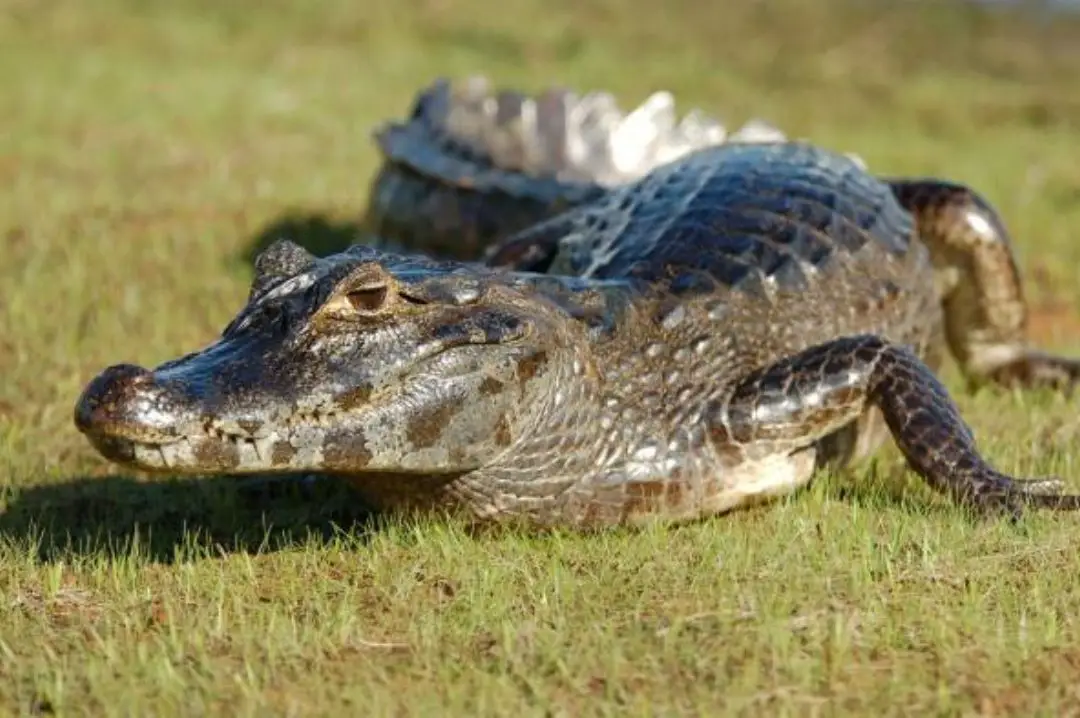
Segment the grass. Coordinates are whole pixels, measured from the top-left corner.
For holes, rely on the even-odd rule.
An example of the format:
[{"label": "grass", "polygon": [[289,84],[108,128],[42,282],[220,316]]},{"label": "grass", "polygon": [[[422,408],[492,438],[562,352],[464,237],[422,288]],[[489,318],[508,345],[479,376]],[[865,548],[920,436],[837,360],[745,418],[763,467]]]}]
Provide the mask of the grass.
[{"label": "grass", "polygon": [[[627,106],[660,87],[733,121],[765,116],[791,133],[862,155],[881,172],[940,174],[976,185],[1001,209],[1014,233],[1036,314],[1035,335],[1049,349],[1080,354],[1080,167],[1075,160],[1080,128],[1080,21],[938,3],[728,3],[505,0],[494,7],[475,0],[210,2],[203,0],[0,1],[0,437],[0,710],[10,714],[183,715],[435,714],[536,715],[723,713],[812,714],[1075,715],[1080,697],[1080,525],[1074,516],[1031,515],[1019,526],[973,520],[900,471],[893,451],[849,476],[825,477],[804,493],[764,508],[694,525],[590,536],[472,535],[448,521],[371,521],[345,490],[285,483],[268,493],[222,480],[189,481],[122,475],[95,455],[71,425],[71,406],[84,383],[105,365],[127,360],[150,365],[207,343],[241,305],[250,275],[249,252],[285,227],[305,241],[341,241],[359,215],[377,158],[367,133],[380,120],[405,113],[415,89],[437,75],[479,71],[533,90],[549,82],[614,90]],[[947,378],[990,459],[1008,471],[1078,478],[1076,402],[1043,394],[965,393],[952,369]]]}]

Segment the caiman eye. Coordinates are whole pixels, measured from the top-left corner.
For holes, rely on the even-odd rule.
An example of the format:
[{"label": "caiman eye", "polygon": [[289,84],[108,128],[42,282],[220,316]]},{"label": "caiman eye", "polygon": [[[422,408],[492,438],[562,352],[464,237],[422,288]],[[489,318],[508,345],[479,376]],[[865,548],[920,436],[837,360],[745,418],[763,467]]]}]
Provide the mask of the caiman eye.
[{"label": "caiman eye", "polygon": [[385,284],[351,291],[347,294],[347,298],[354,310],[364,313],[369,313],[378,311],[385,303],[388,295],[388,288]]}]

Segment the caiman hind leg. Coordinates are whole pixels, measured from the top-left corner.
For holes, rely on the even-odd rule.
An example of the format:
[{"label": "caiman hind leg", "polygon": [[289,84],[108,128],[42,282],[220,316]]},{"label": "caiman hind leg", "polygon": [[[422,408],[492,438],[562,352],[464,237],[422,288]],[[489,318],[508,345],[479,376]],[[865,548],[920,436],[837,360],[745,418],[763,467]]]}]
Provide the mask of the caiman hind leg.
[{"label": "caiman hind leg", "polygon": [[747,376],[729,397],[712,402],[707,418],[713,445],[721,456],[731,457],[732,465],[782,453],[794,454],[853,421],[872,406],[879,409],[892,436],[911,468],[932,486],[963,503],[986,509],[1003,509],[1018,517],[1024,504],[1067,510],[1080,510],[1080,495],[1059,494],[1061,483],[1058,479],[1020,480],[996,470],[980,455],[972,434],[943,384],[913,352],[874,336],[856,336],[835,340],[803,351]]},{"label": "caiman hind leg", "polygon": [[1070,390],[1080,377],[1080,360],[1045,353],[1031,346],[1027,334],[1027,305],[1009,236],[998,213],[974,191],[964,186],[936,180],[909,179],[889,179],[896,200],[914,216],[919,234],[931,252],[945,312],[945,330],[950,349],[970,382],[1029,387],[1045,386]]}]

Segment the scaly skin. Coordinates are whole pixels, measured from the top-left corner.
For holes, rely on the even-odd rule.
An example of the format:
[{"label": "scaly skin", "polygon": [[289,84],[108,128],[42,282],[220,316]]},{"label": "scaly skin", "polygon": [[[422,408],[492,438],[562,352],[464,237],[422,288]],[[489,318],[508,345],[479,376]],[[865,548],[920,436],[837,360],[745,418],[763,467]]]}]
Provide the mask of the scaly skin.
[{"label": "scaly skin", "polygon": [[[1018,514],[1025,505],[1077,510],[1080,496],[1061,493],[1057,479],[1025,481],[1000,473],[987,463],[934,370],[948,345],[970,377],[1026,385],[1072,386],[1078,362],[1033,352],[1023,338],[1023,300],[1005,233],[992,210],[967,189],[929,181],[878,180],[851,160],[804,143],[711,143],[656,165],[636,180],[593,183],[589,196],[564,213],[545,212],[523,231],[489,234],[461,252],[487,252],[488,263],[436,259],[364,246],[321,259],[284,240],[260,255],[250,301],[212,346],[151,370],[125,364],[108,368],[88,385],[75,410],[75,423],[108,459],[139,468],[177,473],[327,472],[348,475],[373,504],[386,508],[459,508],[477,518],[580,527],[688,519],[717,514],[803,486],[823,463],[847,465],[893,437],[915,473],[964,504]],[[496,214],[506,185],[529,192],[530,178],[497,168],[474,206]],[[437,191],[439,177],[416,176]]]},{"label": "scaly skin", "polygon": [[[563,228],[558,225],[536,226],[569,208],[595,201],[611,189],[639,177],[668,159],[725,141],[768,142],[787,139],[779,130],[755,119],[726,138],[723,126],[694,109],[677,125],[670,97],[659,92],[625,117],[606,92],[580,96],[568,90],[550,89],[533,99],[511,91],[494,91],[483,77],[454,84],[441,79],[419,93],[408,120],[386,124],[375,136],[385,159],[370,193],[366,225],[388,246],[450,258],[485,261],[498,266],[543,271]],[[938,179],[879,178],[889,186],[900,205],[914,216],[920,239],[930,251],[940,299],[945,309],[948,348],[973,385],[985,383],[1026,387],[1047,386],[1069,390],[1080,372],[1078,362],[1044,354],[1027,345],[1027,306],[1009,235],[995,210],[971,188]],[[627,144],[640,140],[645,146],[636,165],[620,170],[615,167]]]},{"label": "scaly skin", "polygon": [[610,187],[637,179],[664,162],[728,139],[758,142],[785,139],[778,129],[759,121],[749,123],[727,138],[723,126],[695,109],[676,125],[671,95],[658,92],[624,118],[611,94],[603,93],[578,94],[565,89],[550,88],[533,99],[515,91],[494,91],[483,77],[454,84],[441,79],[418,94],[408,121],[390,123],[376,131],[376,142],[386,160],[370,186],[366,228],[386,246],[448,258],[474,260],[499,241],[542,220],[602,196]]}]

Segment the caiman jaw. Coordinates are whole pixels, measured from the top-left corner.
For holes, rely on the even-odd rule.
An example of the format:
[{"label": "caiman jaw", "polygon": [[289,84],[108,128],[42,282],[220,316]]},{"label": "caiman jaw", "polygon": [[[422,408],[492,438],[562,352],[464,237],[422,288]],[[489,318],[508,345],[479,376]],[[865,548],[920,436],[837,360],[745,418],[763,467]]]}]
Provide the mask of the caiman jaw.
[{"label": "caiman jaw", "polygon": [[201,471],[217,468],[235,469],[247,466],[270,469],[276,437],[270,432],[239,426],[225,426],[218,422],[203,420],[190,408],[182,391],[160,380],[149,370],[129,364],[120,364],[108,368],[91,381],[77,402],[74,415],[75,425],[108,460],[146,470],[183,470],[197,465]]},{"label": "caiman jaw", "polygon": [[[405,366],[382,365],[376,382],[359,378],[346,384],[311,385],[309,376],[287,377],[281,366],[275,371],[256,369],[261,351],[232,348],[227,340],[152,370],[126,364],[109,367],[90,382],[76,404],[73,420],[78,428],[107,460],[140,470],[190,474],[223,473],[234,474],[313,471],[354,474],[376,472],[442,474],[476,468],[488,456],[506,449],[521,391],[546,362],[547,352],[497,345],[485,349],[482,338],[457,331],[441,338],[442,348]],[[274,380],[295,391],[270,392]],[[251,356],[247,361],[231,361],[235,356]]]},{"label": "caiman jaw", "polygon": [[322,452],[327,434],[342,417],[331,411],[293,411],[288,422],[280,424],[270,419],[270,412],[264,408],[260,419],[212,418],[204,416],[193,408],[199,404],[185,393],[183,385],[161,378],[157,373],[136,366],[124,364],[107,368],[90,383],[76,404],[74,418],[76,426],[105,458],[121,464],[148,471],[197,472],[229,471],[238,473],[321,468]]}]

